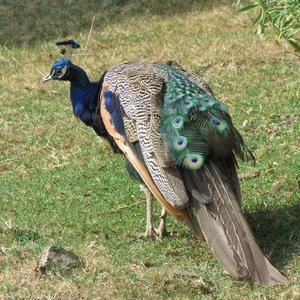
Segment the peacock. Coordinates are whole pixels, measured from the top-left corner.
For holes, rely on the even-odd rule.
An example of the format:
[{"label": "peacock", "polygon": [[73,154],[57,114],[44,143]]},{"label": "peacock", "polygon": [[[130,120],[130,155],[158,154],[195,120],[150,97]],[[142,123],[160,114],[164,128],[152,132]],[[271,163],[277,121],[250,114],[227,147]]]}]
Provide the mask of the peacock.
[{"label": "peacock", "polygon": [[[227,106],[216,98],[208,85],[201,77],[186,70],[175,62],[156,63],[141,61],[137,61],[116,66],[103,73],[99,81],[91,82],[83,69],[72,63],[70,59],[64,58],[53,63],[49,74],[44,77],[44,82],[51,80],[71,81],[70,96],[74,115],[87,125],[93,128],[98,135],[107,139],[116,153],[124,153],[126,161],[126,167],[130,175],[139,181],[147,200],[147,220],[145,236],[163,234],[167,212],[180,221],[186,224],[197,238],[206,242],[219,262],[230,275],[236,278],[244,277],[261,284],[287,284],[287,280],[265,257],[258,246],[247,222],[241,211],[241,194],[237,171],[237,157],[243,160],[255,158],[246,146],[243,138],[233,124]],[[159,230],[154,229],[152,218],[152,201],[153,195],[163,206]],[[71,40],[57,43],[72,48],[79,48],[78,44]]]}]

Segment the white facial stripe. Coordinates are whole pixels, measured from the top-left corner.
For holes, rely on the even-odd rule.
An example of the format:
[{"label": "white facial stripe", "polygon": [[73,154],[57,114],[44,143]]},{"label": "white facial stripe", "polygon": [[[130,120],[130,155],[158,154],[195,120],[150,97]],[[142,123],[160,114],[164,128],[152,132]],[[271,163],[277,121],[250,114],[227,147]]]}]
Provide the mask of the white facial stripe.
[{"label": "white facial stripe", "polygon": [[50,78],[51,77],[54,75],[55,71],[54,69],[50,74]]},{"label": "white facial stripe", "polygon": [[43,78],[43,82],[45,82],[51,80],[53,75],[54,75],[55,70],[52,71],[52,72],[48,74]]}]

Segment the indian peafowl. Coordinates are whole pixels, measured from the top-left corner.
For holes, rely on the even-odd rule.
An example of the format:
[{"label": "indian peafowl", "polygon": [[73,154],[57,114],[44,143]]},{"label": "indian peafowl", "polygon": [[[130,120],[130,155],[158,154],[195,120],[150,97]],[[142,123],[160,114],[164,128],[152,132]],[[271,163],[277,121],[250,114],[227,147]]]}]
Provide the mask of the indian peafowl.
[{"label": "indian peafowl", "polygon": [[[103,74],[98,82],[90,82],[85,71],[67,59],[61,59],[54,63],[49,74],[45,76],[44,81],[53,80],[67,80],[71,82],[71,101],[74,115],[87,125],[93,127],[97,134],[108,139],[114,151],[125,153],[127,169],[132,176],[140,180],[146,195],[149,210],[151,208],[152,194],[158,199],[164,208],[160,226],[162,232],[167,211],[190,228],[197,238],[205,240],[224,269],[234,277],[248,277],[254,282],[265,284],[287,284],[287,280],[264,256],[257,244],[249,226],[240,209],[241,195],[236,169],[237,165],[236,157],[243,159],[254,158],[246,147],[242,137],[233,124],[226,105],[216,99],[208,85],[200,77],[185,70],[179,65],[173,62],[162,63],[138,62],[123,64],[112,68]],[[146,234],[153,234],[152,212],[148,210]]]}]

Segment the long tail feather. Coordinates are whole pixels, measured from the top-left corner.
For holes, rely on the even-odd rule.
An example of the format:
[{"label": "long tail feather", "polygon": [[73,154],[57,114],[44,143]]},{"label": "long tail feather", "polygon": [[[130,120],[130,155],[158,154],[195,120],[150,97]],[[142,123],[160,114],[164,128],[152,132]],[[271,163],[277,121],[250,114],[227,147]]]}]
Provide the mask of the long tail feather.
[{"label": "long tail feather", "polygon": [[[235,277],[250,277],[253,282],[257,282],[263,284],[287,284],[287,279],[275,268],[271,264],[265,257],[258,246],[247,222],[240,210],[238,202],[239,201],[224,177],[216,166],[212,161],[208,161],[204,167],[204,171],[200,174],[191,172],[187,170],[182,170],[182,175],[184,180],[194,207],[197,220],[205,239],[215,256],[228,273]],[[198,186],[206,185],[206,189],[197,189],[197,185],[190,183],[199,181]],[[188,222],[194,217],[187,214]],[[196,227],[195,219],[192,226]],[[199,193],[194,193],[196,188]],[[197,233],[200,229],[194,229]]]}]

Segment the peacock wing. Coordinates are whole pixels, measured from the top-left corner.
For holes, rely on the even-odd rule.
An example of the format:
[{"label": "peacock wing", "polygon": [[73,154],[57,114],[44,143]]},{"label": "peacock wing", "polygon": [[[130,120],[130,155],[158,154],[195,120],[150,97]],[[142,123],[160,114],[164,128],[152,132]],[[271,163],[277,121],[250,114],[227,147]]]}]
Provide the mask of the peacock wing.
[{"label": "peacock wing", "polygon": [[147,168],[142,159],[140,158],[133,145],[127,138],[124,129],[125,129],[124,124],[120,126],[116,121],[116,117],[113,110],[115,108],[111,106],[111,101],[110,100],[116,96],[114,93],[109,90],[110,85],[106,82],[104,82],[102,92],[100,96],[100,110],[101,116],[103,120],[104,125],[108,132],[115,142],[119,148],[124,154],[133,167],[138,173],[144,182],[153,194],[161,204],[161,205],[165,207],[170,214],[177,219],[184,222],[184,216],[181,210],[173,207],[164,197],[158,189],[147,169]]},{"label": "peacock wing", "polygon": [[162,92],[165,78],[162,72],[150,64],[144,63],[133,63],[115,68],[105,74],[105,80],[109,85],[109,90],[114,92],[118,97],[122,108],[123,120],[129,119],[135,123],[135,131],[141,150],[146,167],[151,176],[153,181],[168,203],[175,207],[180,208],[186,206],[188,202],[188,198],[179,170],[174,168],[174,164],[165,145],[162,140],[159,129],[160,127],[160,111],[163,100],[162,97]]}]

